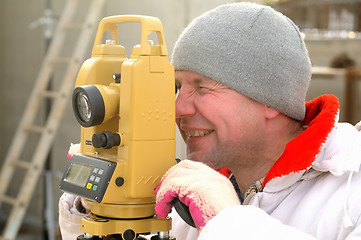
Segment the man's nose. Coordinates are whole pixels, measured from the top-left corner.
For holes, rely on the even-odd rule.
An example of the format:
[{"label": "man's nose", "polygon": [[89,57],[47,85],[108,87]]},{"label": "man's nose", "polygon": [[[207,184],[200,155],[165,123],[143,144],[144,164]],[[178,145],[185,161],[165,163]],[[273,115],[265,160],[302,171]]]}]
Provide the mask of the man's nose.
[{"label": "man's nose", "polygon": [[180,118],[193,115],[195,114],[196,110],[194,103],[194,98],[192,95],[188,95],[186,94],[181,90],[180,90],[177,97],[175,107],[176,105],[176,118]]}]

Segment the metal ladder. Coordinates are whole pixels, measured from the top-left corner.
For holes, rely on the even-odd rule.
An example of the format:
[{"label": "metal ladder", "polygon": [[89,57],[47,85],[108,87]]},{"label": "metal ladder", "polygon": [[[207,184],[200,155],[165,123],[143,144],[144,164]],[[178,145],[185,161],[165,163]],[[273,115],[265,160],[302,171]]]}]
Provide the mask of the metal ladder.
[{"label": "metal ladder", "polygon": [[[5,227],[0,238],[3,240],[11,240],[16,238],[39,178],[42,172],[66,105],[75,82],[77,72],[86,56],[92,33],[97,27],[101,11],[106,0],[89,0],[85,1],[75,0],[67,0],[48,49],[26,107],[4,161],[2,167],[0,174],[0,210],[6,205],[10,210],[7,218]],[[66,31],[77,28],[80,30],[75,49],[71,57],[59,57],[65,47],[63,44],[67,35]],[[50,91],[47,89],[51,78],[57,64],[66,64],[66,70],[61,78],[60,87],[57,91]],[[43,125],[35,124],[37,114],[43,100],[52,98],[52,103]],[[77,8],[84,7],[85,4],[90,7],[83,23],[74,25],[73,20],[77,12]],[[22,152],[30,142],[35,146],[32,156],[22,156]],[[10,184],[15,181],[20,186],[16,196],[11,196],[9,189]],[[29,134],[36,134],[37,143],[35,143],[29,140]],[[18,175],[17,171],[24,171],[23,177]],[[20,177],[24,178],[22,182],[18,182]]]}]

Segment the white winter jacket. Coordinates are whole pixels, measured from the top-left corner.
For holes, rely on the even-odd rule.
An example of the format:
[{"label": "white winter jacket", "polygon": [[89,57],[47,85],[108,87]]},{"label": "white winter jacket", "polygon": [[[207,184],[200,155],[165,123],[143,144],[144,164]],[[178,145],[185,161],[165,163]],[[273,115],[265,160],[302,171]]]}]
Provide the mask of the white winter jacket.
[{"label": "white winter jacket", "polygon": [[[173,219],[173,227],[171,234],[179,240],[211,239],[301,239],[340,240],[361,239],[361,176],[359,172],[361,161],[361,133],[353,125],[338,122],[339,105],[336,97],[325,95],[307,103],[306,119],[302,123],[308,128],[288,144],[284,153],[267,174],[263,183],[264,189],[246,197],[247,206],[239,206],[226,208],[207,223],[199,235],[196,229],[189,226],[173,211],[171,215]],[[70,213],[68,204],[60,200],[60,221],[64,239],[73,239],[76,234],[70,231],[72,230],[80,232],[79,225],[69,222]],[[69,238],[66,238],[64,233],[69,233]]]},{"label": "white winter jacket", "polygon": [[172,234],[179,240],[204,239],[317,239],[332,240],[361,239],[361,174],[359,173],[361,161],[361,133],[352,125],[345,123],[338,123],[339,104],[336,98],[330,95],[324,95],[306,104],[307,110],[305,119],[303,123],[307,128],[302,134],[288,144],[284,153],[267,174],[263,183],[264,188],[260,192],[246,196],[247,206],[236,206],[225,209],[208,222],[198,237],[197,230],[188,226],[173,212],[173,227]]}]

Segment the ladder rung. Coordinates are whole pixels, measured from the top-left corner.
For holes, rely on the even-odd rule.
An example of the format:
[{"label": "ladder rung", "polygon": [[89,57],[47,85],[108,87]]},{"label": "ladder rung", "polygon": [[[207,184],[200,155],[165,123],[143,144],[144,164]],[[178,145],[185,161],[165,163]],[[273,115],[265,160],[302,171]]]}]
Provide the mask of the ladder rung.
[{"label": "ladder rung", "polygon": [[17,199],[15,199],[15,198],[3,195],[0,195],[0,202],[2,202],[10,204],[15,205],[17,201]]},{"label": "ladder rung", "polygon": [[24,130],[33,132],[38,133],[43,133],[45,131],[45,127],[33,125],[25,125],[24,128]]},{"label": "ladder rung", "polygon": [[18,166],[24,168],[29,168],[31,167],[31,163],[30,162],[22,161],[24,160],[19,160],[14,162],[13,161],[13,165]]},{"label": "ladder rung", "polygon": [[71,59],[70,57],[56,57],[52,59],[52,62],[55,63],[68,63],[72,60]]},{"label": "ladder rung", "polygon": [[[73,88],[73,81],[75,80],[83,58],[87,56],[88,45],[91,39],[89,37],[93,32],[101,15],[102,8],[106,0],[85,1],[92,2],[89,9],[83,24],[79,24],[80,20],[76,22],[72,21],[74,14],[78,20],[76,6],[81,8],[83,4],[77,3],[78,0],[66,0],[63,12],[46,56],[43,62],[38,75],[25,112],[20,124],[17,129],[15,137],[10,147],[7,157],[5,161],[10,167],[1,169],[0,186],[5,188],[0,188],[0,208],[5,204],[10,204],[12,208],[3,231],[2,236],[0,233],[0,240],[10,240],[17,239],[17,235],[29,204],[34,194],[37,182],[39,178],[54,140],[55,134],[60,124],[60,122],[66,108],[66,98]],[[31,143],[27,136],[34,132],[39,134],[39,140],[36,144],[34,156],[31,160],[18,158],[21,154],[20,150],[26,149],[25,144]],[[21,188],[17,196],[5,194],[7,187],[11,187],[17,170],[27,171],[29,173],[23,178],[25,182]],[[56,72],[58,64],[66,68],[57,95],[53,89],[48,92],[46,87],[53,76]],[[66,47],[67,33],[71,33],[79,30],[79,35],[77,39],[75,50],[70,57],[62,52],[61,49]],[[40,100],[53,100],[50,104],[50,113],[44,124],[36,122],[38,108],[43,102]],[[24,167],[24,169],[15,169],[17,166]],[[56,97],[56,99],[42,99],[47,97],[51,98]]]},{"label": "ladder rung", "polygon": [[54,98],[55,98],[59,96],[59,93],[55,91],[43,91],[40,93],[43,97]]}]

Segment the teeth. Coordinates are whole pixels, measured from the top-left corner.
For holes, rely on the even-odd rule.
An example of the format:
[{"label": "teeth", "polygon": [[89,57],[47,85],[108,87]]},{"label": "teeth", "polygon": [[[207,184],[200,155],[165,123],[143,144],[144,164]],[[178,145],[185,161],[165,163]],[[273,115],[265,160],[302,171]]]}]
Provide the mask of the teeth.
[{"label": "teeth", "polygon": [[193,137],[204,136],[211,132],[212,131],[186,131],[185,134],[187,137]]}]

